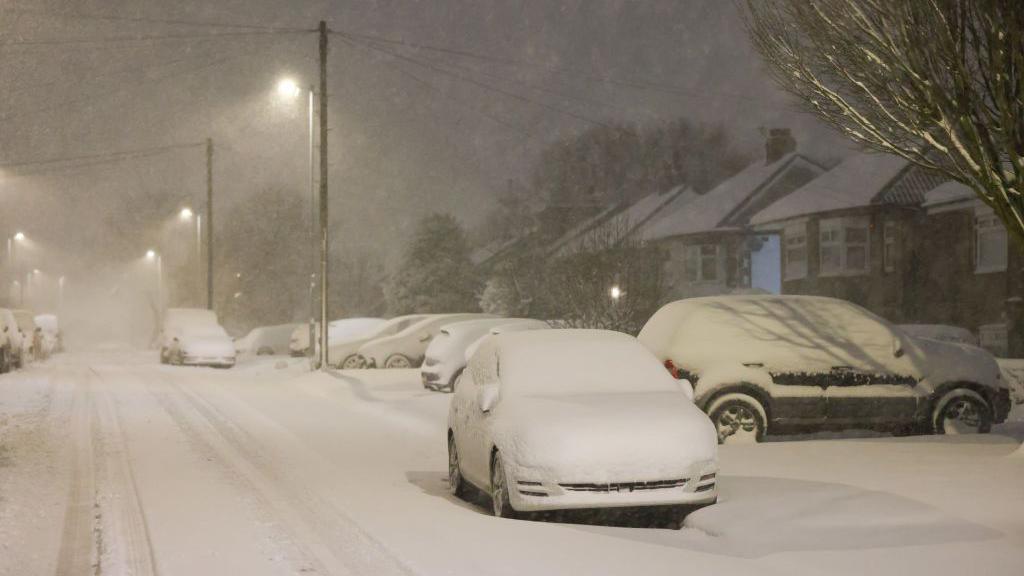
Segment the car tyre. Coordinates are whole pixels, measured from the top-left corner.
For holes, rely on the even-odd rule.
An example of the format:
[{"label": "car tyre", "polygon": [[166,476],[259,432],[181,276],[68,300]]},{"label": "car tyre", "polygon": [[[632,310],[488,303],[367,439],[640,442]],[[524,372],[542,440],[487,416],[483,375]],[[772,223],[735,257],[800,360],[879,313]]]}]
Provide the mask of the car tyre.
[{"label": "car tyre", "polygon": [[513,519],[518,518],[518,514],[511,504],[509,494],[508,482],[500,453],[495,451],[492,457],[491,466],[491,492],[492,512],[495,517]]},{"label": "car tyre", "polygon": [[393,354],[387,358],[384,364],[384,368],[393,369],[412,368],[413,366],[411,360],[403,354]]},{"label": "car tyre", "polygon": [[340,366],[343,369],[357,369],[361,367],[360,359],[358,354],[349,354],[343,361]]},{"label": "car tyre", "polygon": [[464,498],[467,491],[466,483],[462,476],[458,453],[453,434],[449,433],[448,443],[449,477],[449,493],[459,498]]},{"label": "car tyre", "polygon": [[932,417],[934,434],[957,434],[990,433],[992,421],[992,411],[988,403],[977,392],[964,388],[958,388],[944,394],[936,404]]},{"label": "car tyre", "polygon": [[758,400],[746,394],[733,393],[724,395],[712,401],[708,408],[708,414],[717,431],[719,444],[762,442],[766,431],[766,414],[763,406]]}]

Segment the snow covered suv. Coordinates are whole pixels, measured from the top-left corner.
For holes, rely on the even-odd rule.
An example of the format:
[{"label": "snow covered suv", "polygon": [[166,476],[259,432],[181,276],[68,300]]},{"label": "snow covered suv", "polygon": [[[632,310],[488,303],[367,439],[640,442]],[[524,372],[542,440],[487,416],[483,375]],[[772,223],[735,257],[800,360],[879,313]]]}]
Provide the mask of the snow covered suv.
[{"label": "snow covered suv", "polygon": [[719,441],[759,440],[767,433],[865,428],[901,433],[927,432],[942,433],[988,432],[992,424],[1005,421],[1010,408],[1009,390],[992,355],[982,349],[966,345],[915,338],[857,305],[837,299],[803,296],[728,296],[680,300],[660,308],[645,325],[638,337],[677,377],[688,378],[695,386],[695,402],[709,414],[718,431]]}]

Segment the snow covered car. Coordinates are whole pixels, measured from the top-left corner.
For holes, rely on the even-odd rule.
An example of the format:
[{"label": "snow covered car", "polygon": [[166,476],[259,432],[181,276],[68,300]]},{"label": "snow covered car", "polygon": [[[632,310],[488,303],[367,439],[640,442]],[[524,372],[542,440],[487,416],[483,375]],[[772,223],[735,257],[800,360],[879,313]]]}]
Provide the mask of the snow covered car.
[{"label": "snow covered car", "polygon": [[43,355],[48,356],[61,351],[63,346],[61,333],[59,327],[59,321],[56,315],[50,314],[40,314],[35,317],[35,324],[41,329],[43,344]]},{"label": "snow covered car", "polygon": [[947,342],[960,343],[975,346],[979,346],[979,339],[970,331],[965,328],[955,326],[936,324],[903,324],[896,326],[906,334],[915,338],[925,338]]},{"label": "snow covered car", "polygon": [[6,336],[0,342],[3,346],[4,363],[8,371],[22,367],[25,360],[23,353],[25,337],[19,327],[18,322],[12,310],[0,308],[0,331]]},{"label": "snow covered car", "polygon": [[659,309],[646,324],[637,337],[674,373],[694,383],[696,403],[709,414],[718,431],[719,441],[761,440],[766,433],[853,429],[872,429],[902,434],[920,432],[949,433],[988,432],[992,424],[1004,421],[1010,408],[1009,392],[993,357],[982,349],[966,345],[915,338],[864,309],[843,300],[805,296],[726,296],[678,300]]},{"label": "snow covered car", "polygon": [[451,314],[429,314],[395,334],[370,341],[358,348],[360,366],[367,368],[412,368],[420,366],[430,341],[440,332],[442,326],[453,323],[468,320],[495,318],[495,316],[477,313],[453,313]]},{"label": "snow covered car", "polygon": [[21,361],[23,365],[36,357],[36,352],[35,348],[36,340],[36,335],[38,328],[34,320],[34,315],[31,311],[22,309],[15,309],[11,311],[16,321],[21,338]]},{"label": "snow covered car", "polygon": [[290,324],[281,324],[283,325],[267,326],[254,328],[245,336],[235,340],[235,351],[240,354],[244,353],[258,355],[264,355],[287,354],[293,333],[298,327],[302,326],[308,329],[308,325]]},{"label": "snow covered car", "polygon": [[462,372],[466,364],[466,351],[469,346],[494,329],[505,324],[516,322],[519,319],[489,318],[458,322],[444,325],[427,347],[421,370],[421,381],[425,388],[438,390],[443,389],[454,390],[455,381]]},{"label": "snow covered car", "polygon": [[358,353],[360,347],[368,342],[396,334],[413,324],[427,317],[427,314],[410,314],[396,317],[378,324],[375,328],[332,341],[330,346],[328,359],[332,366],[347,369],[356,369],[362,367],[362,360]]},{"label": "snow covered car", "polygon": [[[328,328],[328,340],[330,346],[366,336],[387,322],[384,318],[364,317],[338,319],[330,322]],[[290,337],[289,347],[291,355],[298,357],[305,356],[309,352],[310,330],[309,323],[295,326]],[[315,345],[319,345],[319,337],[315,336]],[[315,323],[315,330],[319,330],[320,323]]]},{"label": "snow covered car", "polygon": [[212,311],[204,309],[172,308],[165,313],[161,341],[160,359],[162,363],[181,365],[229,368],[235,364],[236,354],[234,343],[218,322],[216,314]]},{"label": "snow covered car", "polygon": [[666,507],[677,519],[694,508],[716,502],[717,434],[707,416],[692,403],[690,384],[671,378],[657,359],[631,336],[611,331],[569,329],[507,333],[487,338],[473,356],[451,399],[448,423],[449,479],[451,493],[462,496],[469,484],[491,495],[494,516],[513,517],[522,512],[587,508]]}]

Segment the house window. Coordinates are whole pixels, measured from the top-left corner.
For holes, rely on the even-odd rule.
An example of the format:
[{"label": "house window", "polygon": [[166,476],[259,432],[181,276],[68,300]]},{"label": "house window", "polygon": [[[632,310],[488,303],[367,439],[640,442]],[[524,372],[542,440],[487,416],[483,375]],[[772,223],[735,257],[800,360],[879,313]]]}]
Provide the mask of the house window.
[{"label": "house window", "polygon": [[806,224],[801,224],[798,226],[787,227],[784,233],[785,244],[784,255],[784,277],[787,281],[806,277],[807,271],[807,245]]},{"label": "house window", "polygon": [[714,282],[719,280],[720,262],[720,246],[716,244],[703,244],[701,245],[687,245],[686,250],[685,264],[687,280],[691,282]]},{"label": "house window", "polygon": [[867,218],[847,218],[824,219],[820,221],[819,246],[820,272],[821,276],[867,273],[869,264],[869,222]]},{"label": "house window", "polygon": [[897,249],[897,225],[896,221],[888,220],[884,222],[883,235],[883,242],[884,246],[883,253],[883,264],[885,272],[891,272],[895,271],[898,256]]},{"label": "house window", "polygon": [[1001,272],[1007,270],[1008,252],[1008,243],[1006,229],[996,216],[990,212],[986,214],[980,214],[976,215],[975,238],[975,273]]}]

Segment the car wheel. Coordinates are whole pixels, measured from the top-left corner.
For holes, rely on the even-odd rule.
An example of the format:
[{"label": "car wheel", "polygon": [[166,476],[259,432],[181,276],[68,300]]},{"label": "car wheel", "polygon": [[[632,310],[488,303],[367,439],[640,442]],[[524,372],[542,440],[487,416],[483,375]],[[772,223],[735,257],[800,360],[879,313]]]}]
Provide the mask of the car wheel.
[{"label": "car wheel", "polygon": [[257,356],[274,355],[275,351],[272,347],[264,345],[259,347],[257,351]]},{"label": "car wheel", "polygon": [[992,412],[987,402],[976,392],[966,389],[956,389],[945,394],[936,405],[933,415],[934,430],[936,434],[968,434],[987,433],[991,430]]},{"label": "car wheel", "polygon": [[459,368],[454,374],[451,378],[447,386],[447,392],[454,393],[457,383],[464,371],[464,368]]},{"label": "car wheel", "polygon": [[449,492],[453,495],[460,498],[464,497],[466,490],[466,486],[465,481],[462,476],[457,449],[453,435],[449,434],[448,445],[448,462],[449,484]]},{"label": "car wheel", "polygon": [[389,357],[388,357],[384,364],[384,367],[390,369],[412,368],[412,363],[409,358],[401,354],[395,354]]},{"label": "car wheel", "polygon": [[492,458],[491,469],[491,490],[492,512],[495,517],[514,519],[518,517],[510,502],[508,485],[500,453],[495,452]]},{"label": "car wheel", "polygon": [[709,416],[716,428],[719,444],[748,443],[761,442],[766,431],[765,412],[763,406],[754,398],[745,394],[727,394],[712,402],[708,411]]},{"label": "car wheel", "polygon": [[357,369],[361,367],[361,362],[358,354],[349,354],[344,360],[341,364],[341,369]]}]

